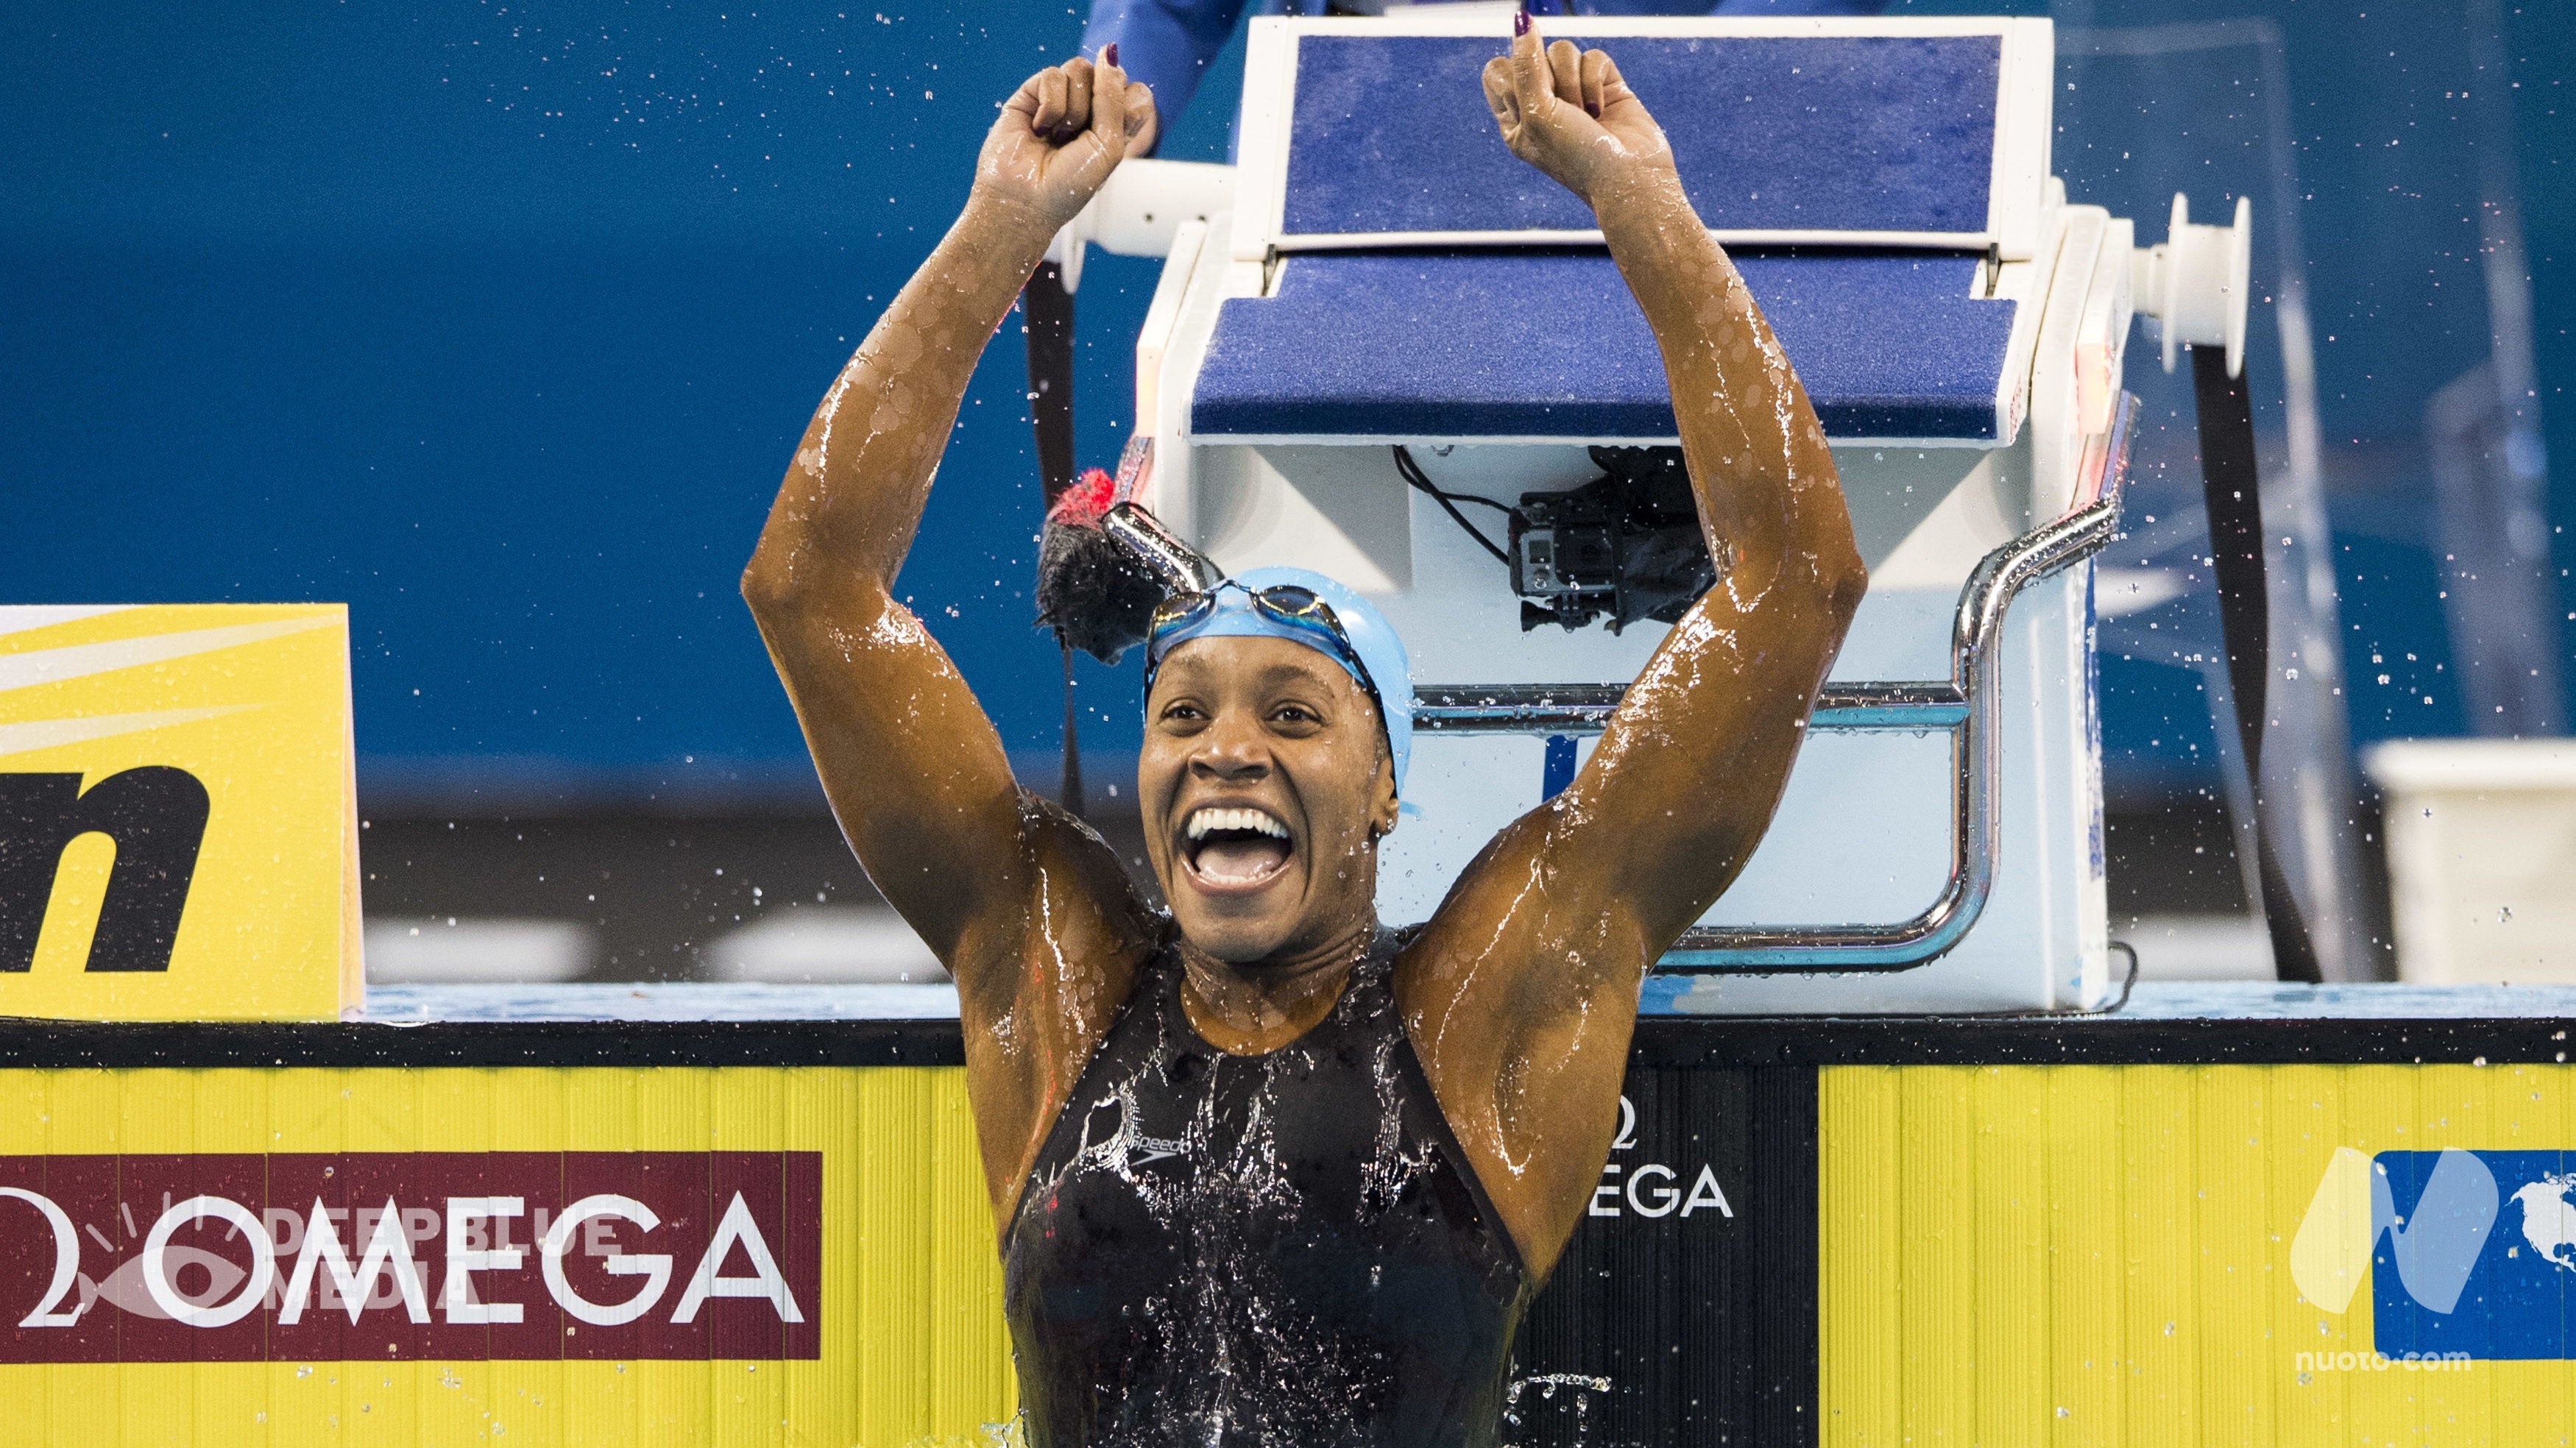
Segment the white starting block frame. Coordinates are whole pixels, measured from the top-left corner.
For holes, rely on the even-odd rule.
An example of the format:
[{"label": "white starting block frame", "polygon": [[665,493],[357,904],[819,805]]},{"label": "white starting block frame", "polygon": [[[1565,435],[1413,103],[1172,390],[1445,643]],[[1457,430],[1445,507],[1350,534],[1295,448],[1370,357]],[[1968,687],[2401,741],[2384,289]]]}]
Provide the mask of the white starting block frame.
[{"label": "white starting block frame", "polygon": [[[1712,234],[1750,255],[1786,245],[1924,258],[1979,303],[2012,307],[1988,420],[1944,434],[1841,429],[1820,395],[1871,583],[1770,833],[1734,887],[1658,966],[1670,1008],[1733,1013],[2092,1009],[2110,998],[2090,557],[2115,534],[2131,414],[2119,382],[2133,311],[2168,316],[2167,339],[2242,345],[2243,270],[2181,263],[2185,254],[2242,258],[2244,226],[2177,229],[2172,248],[2137,249],[2131,222],[2068,201],[2049,168],[2054,33],[2045,19],[1747,20],[1607,19],[1547,21],[1546,34],[1619,50],[1619,42],[1968,42],[1991,46],[1994,90],[1965,109],[1992,119],[1981,171],[1986,203],[1937,226],[1800,227],[1740,206]],[[1398,479],[1388,448],[1403,443],[1440,487],[1502,502],[1591,480],[1588,444],[1672,445],[1671,433],[1550,431],[1539,408],[1528,431],[1247,426],[1209,417],[1201,389],[1226,334],[1328,255],[1449,247],[1532,257],[1599,245],[1598,232],[1549,225],[1457,230],[1314,226],[1312,199],[1289,205],[1299,120],[1300,49],[1311,39],[1476,38],[1502,50],[1508,22],[1428,11],[1392,20],[1255,20],[1236,168],[1131,161],[1058,244],[1057,259],[1078,268],[1083,241],[1169,258],[1137,345],[1138,437],[1154,449],[1137,497],[1229,571],[1289,562],[1332,572],[1381,604],[1414,653],[1420,681],[1410,799],[1422,809],[1387,842],[1380,912],[1393,921],[1423,918],[1494,830],[1541,800],[1543,737],[1593,737],[1664,632],[1660,626],[1523,633],[1509,583],[1449,519]],[[1799,342],[1774,312],[1792,361],[1809,375]],[[1458,104],[1487,128],[1481,95],[1467,89]],[[1674,133],[1688,182],[1691,138]],[[1647,94],[1662,116],[1676,98]]]}]

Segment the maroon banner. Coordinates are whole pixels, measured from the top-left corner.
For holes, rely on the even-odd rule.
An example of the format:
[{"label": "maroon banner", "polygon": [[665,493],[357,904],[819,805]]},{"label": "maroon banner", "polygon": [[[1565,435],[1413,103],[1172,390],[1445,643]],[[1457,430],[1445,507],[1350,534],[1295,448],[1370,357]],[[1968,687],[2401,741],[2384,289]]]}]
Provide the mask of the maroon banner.
[{"label": "maroon banner", "polygon": [[646,1359],[782,1360],[818,1358],[821,1302],[821,1155],[810,1151],[0,1156],[0,1362]]}]

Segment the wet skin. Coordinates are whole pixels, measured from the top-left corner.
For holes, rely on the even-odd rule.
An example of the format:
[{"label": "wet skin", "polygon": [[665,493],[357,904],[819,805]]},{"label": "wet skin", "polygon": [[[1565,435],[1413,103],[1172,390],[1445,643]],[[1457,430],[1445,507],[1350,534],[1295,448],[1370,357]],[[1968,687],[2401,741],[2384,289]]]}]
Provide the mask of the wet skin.
[{"label": "wet skin", "polygon": [[[1700,512],[1721,579],[1666,637],[1571,787],[1503,830],[1473,862],[1395,968],[1396,997],[1436,1098],[1529,1268],[1543,1275],[1580,1217],[1610,1146],[1640,982],[1647,967],[1734,880],[1775,810],[1816,692],[1866,586],[1833,464],[1812,409],[1740,279],[1687,203],[1659,129],[1605,54],[1524,35],[1484,73],[1485,98],[1510,149],[1588,202],[1661,347]],[[998,737],[947,656],[890,593],[973,366],[1052,236],[1153,128],[1151,98],[1114,68],[1076,60],[1034,75],[1004,108],[985,144],[967,208],[824,396],[783,485],[743,584],[845,832],[872,878],[958,979],[970,1092],[996,1222],[1005,1224],[1049,1127],[1165,930],[1093,832],[1013,781]],[[1373,931],[1377,845],[1398,819],[1384,737],[1368,697],[1333,660],[1285,639],[1209,637],[1174,650],[1149,697],[1137,789],[1151,862],[1180,930],[1190,1019],[1221,1050],[1255,1054],[1293,1041],[1327,1013]]]}]

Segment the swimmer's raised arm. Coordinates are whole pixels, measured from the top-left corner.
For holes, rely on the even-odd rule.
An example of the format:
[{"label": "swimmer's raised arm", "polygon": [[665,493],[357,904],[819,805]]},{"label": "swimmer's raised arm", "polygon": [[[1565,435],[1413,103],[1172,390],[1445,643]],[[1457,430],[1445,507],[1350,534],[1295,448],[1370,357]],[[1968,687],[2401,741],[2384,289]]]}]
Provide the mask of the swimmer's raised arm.
[{"label": "swimmer's raised arm", "polygon": [[1504,831],[1465,873],[1408,957],[1399,984],[1412,1035],[1433,1085],[1496,1205],[1536,1265],[1551,1261],[1582,1212],[1610,1139],[1642,973],[1734,880],[1765,830],[1785,784],[1810,707],[1866,586],[1833,460],[1815,413],[1742,280],[1688,203],[1663,134],[1606,54],[1524,34],[1484,72],[1485,94],[1510,149],[1586,200],[1659,343],[1702,523],[1720,580],[1678,623],[1631,688],[1590,761],[1566,790]]},{"label": "swimmer's raised arm", "polygon": [[1688,201],[1661,132],[1605,54],[1561,41],[1524,61],[1515,48],[1513,105],[1544,114],[1517,127],[1514,149],[1591,203],[1612,254],[1658,341],[1705,541],[1718,568],[1718,583],[1688,611],[1630,689],[1594,755],[1554,809],[1567,883],[1634,917],[1650,962],[1718,899],[1764,834],[1785,784],[1809,711],[1867,585],[1830,448],[1808,396],[1741,277]]},{"label": "swimmer's raised arm", "polygon": [[871,879],[957,978],[967,1030],[969,1081],[998,1216],[1147,948],[1149,920],[1108,849],[1070,817],[1017,787],[998,736],[949,658],[892,592],[974,366],[1055,232],[1084,206],[1131,146],[1153,139],[1151,96],[1114,67],[1078,59],[1036,73],[1006,104],[983,145],[967,207],[833,382],[804,434],[743,580],[743,589],[796,710],[834,812]]}]

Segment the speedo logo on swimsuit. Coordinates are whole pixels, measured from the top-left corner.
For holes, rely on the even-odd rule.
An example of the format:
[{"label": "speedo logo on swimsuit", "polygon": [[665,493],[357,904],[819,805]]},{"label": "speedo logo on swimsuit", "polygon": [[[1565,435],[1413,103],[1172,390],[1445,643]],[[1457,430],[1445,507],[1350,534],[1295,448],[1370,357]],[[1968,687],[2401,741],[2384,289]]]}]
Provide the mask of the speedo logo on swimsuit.
[{"label": "speedo logo on swimsuit", "polygon": [[2576,1290],[2576,1172],[2558,1151],[2385,1151],[2372,1156],[2339,1147],[2329,1161],[2290,1246],[2291,1277],[2302,1295],[2330,1315],[2351,1311],[2366,1274],[2369,1279],[2372,1340],[2378,1359],[2392,1362],[2563,1359],[2576,1357],[2576,1330],[2562,1309],[2563,1298]]},{"label": "speedo logo on swimsuit", "polygon": [[821,1154],[809,1152],[350,1153],[0,1156],[0,1363],[377,1360],[810,1359],[819,1357]]}]

